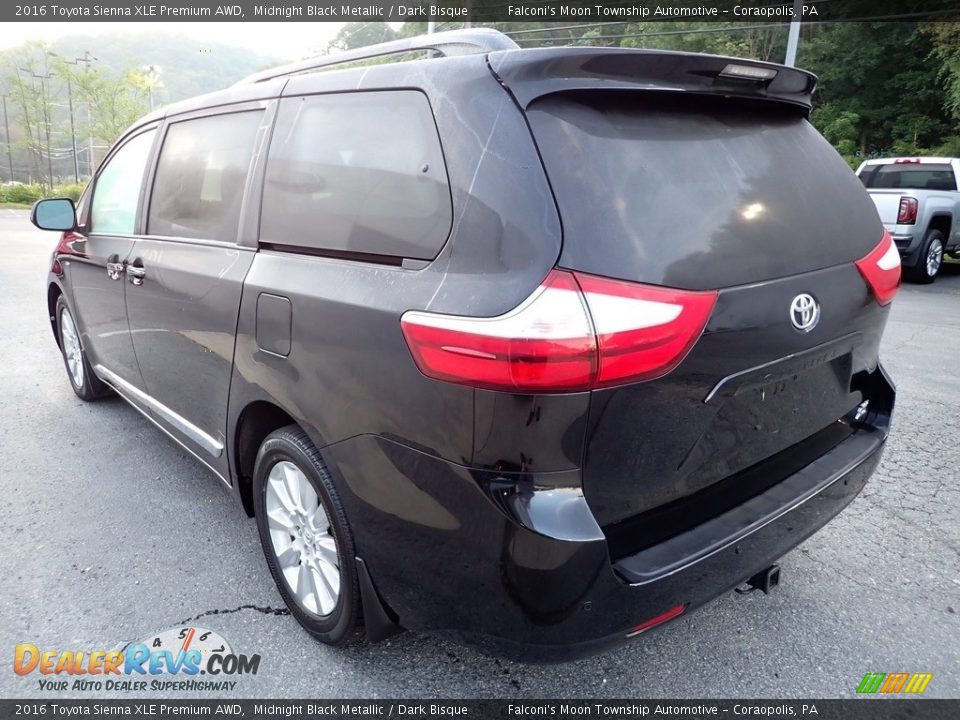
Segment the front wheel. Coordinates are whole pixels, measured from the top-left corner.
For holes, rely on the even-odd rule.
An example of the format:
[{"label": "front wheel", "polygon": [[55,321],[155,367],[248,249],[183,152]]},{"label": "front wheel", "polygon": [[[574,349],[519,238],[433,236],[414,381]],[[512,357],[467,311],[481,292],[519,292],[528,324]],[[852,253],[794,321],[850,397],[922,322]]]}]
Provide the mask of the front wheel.
[{"label": "front wheel", "polygon": [[914,267],[905,270],[909,279],[917,283],[926,284],[934,282],[943,262],[944,250],[944,241],[942,233],[938,230],[929,230],[924,239],[917,263]]},{"label": "front wheel", "polygon": [[330,645],[343,646],[360,637],[362,630],[361,606],[353,540],[344,512],[328,471],[319,453],[301,428],[292,424],[269,435],[258,452],[253,479],[255,513],[262,545],[268,567],[285,602],[298,622],[316,638]]},{"label": "front wheel", "polygon": [[72,387],[76,395],[85,401],[91,401],[99,398],[109,393],[109,389],[94,375],[80,340],[78,332],[70,310],[62,294],[58,299],[56,305],[56,313],[58,336],[66,370]]}]

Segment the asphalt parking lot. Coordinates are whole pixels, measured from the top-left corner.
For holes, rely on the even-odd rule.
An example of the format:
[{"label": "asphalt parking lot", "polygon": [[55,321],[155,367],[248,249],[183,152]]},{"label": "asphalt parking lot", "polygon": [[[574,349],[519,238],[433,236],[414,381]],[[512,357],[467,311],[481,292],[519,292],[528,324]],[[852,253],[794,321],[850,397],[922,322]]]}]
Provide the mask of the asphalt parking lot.
[{"label": "asphalt parking lot", "polygon": [[882,464],[865,491],[844,514],[783,560],[783,586],[774,596],[730,594],[695,613],[607,655],[564,665],[526,666],[489,658],[443,640],[404,633],[384,643],[334,650],[316,643],[285,613],[263,561],[255,525],[209,471],[118,398],[85,404],[72,393],[46,319],[44,278],[55,235],[32,230],[25,211],[0,210],[0,656],[0,697],[90,697],[81,693],[41,693],[35,677],[17,677],[9,664],[17,642],[59,649],[109,648],[187,621],[221,632],[237,651],[262,655],[259,674],[241,679],[231,696],[413,698],[850,697],[865,672],[932,672],[926,696],[960,698],[960,439],[960,265],[948,267],[934,286],[905,285],[896,299],[881,354],[899,389],[895,425]]}]

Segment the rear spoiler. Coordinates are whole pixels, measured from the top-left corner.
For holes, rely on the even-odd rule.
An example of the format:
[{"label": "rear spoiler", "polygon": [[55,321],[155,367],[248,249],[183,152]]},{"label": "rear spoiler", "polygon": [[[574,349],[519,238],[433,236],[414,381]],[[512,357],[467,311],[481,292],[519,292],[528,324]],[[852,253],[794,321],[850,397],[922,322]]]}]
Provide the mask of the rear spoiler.
[{"label": "rear spoiler", "polygon": [[566,47],[499,51],[488,53],[488,60],[493,73],[513,94],[522,107],[527,108],[536,98],[559,92],[600,89],[618,89],[685,92],[751,99],[769,100],[798,106],[808,116],[817,79],[812,73],[777,64],[704,54],[616,48],[574,48]]}]

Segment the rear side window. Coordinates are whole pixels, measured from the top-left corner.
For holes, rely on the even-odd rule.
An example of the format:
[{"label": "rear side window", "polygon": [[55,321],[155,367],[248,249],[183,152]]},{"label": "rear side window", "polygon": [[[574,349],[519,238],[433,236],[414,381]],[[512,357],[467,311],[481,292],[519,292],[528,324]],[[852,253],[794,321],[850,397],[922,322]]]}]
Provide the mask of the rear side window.
[{"label": "rear side window", "polygon": [[133,234],[144,172],[154,139],[155,131],[150,130],[132,138],[116,151],[107,164],[99,173],[94,190],[91,212],[91,232],[110,234]]},{"label": "rear side window", "polygon": [[866,187],[872,189],[897,189],[901,188],[916,189],[946,190],[951,191],[958,190],[952,167],[948,164],[891,163],[879,165],[868,165],[860,172],[860,178]]},{"label": "rear side window", "polygon": [[845,162],[796,108],[766,101],[748,103],[720,97],[666,95],[652,92],[599,91],[547,97],[532,104],[527,112],[558,202],[564,233],[562,265],[600,275],[694,290],[721,288],[797,274],[856,260],[877,246],[883,231],[869,196]]},{"label": "rear side window", "polygon": [[250,168],[256,135],[262,116],[261,110],[213,116],[178,122],[170,125],[161,149],[150,202],[147,233],[151,235],[217,240],[228,242],[236,242],[243,191]]},{"label": "rear side window", "polygon": [[267,165],[259,239],[264,243],[346,253],[359,253],[408,258],[433,259],[443,245],[451,228],[451,202],[440,142],[427,97],[417,91],[381,91],[292,98],[282,101],[272,141]]}]

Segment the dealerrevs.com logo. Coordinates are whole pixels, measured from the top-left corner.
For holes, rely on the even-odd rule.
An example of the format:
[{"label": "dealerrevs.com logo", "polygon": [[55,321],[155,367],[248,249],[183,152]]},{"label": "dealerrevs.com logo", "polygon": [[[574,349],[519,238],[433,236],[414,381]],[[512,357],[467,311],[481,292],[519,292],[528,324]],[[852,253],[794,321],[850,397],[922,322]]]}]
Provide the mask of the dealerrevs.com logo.
[{"label": "dealerrevs.com logo", "polygon": [[261,658],[259,654],[237,654],[218,632],[203,628],[186,626],[172,628],[111,650],[62,650],[41,648],[31,643],[20,643],[15,648],[13,669],[17,675],[36,678],[40,690],[53,692],[70,691],[123,692],[142,691],[230,691],[236,688],[238,676],[254,675],[258,672]]},{"label": "dealerrevs.com logo", "polygon": [[897,672],[893,673],[867,673],[855,691],[859,694],[881,694],[886,695],[901,694],[921,694],[925,691],[933,676],[932,673],[918,673]]}]

